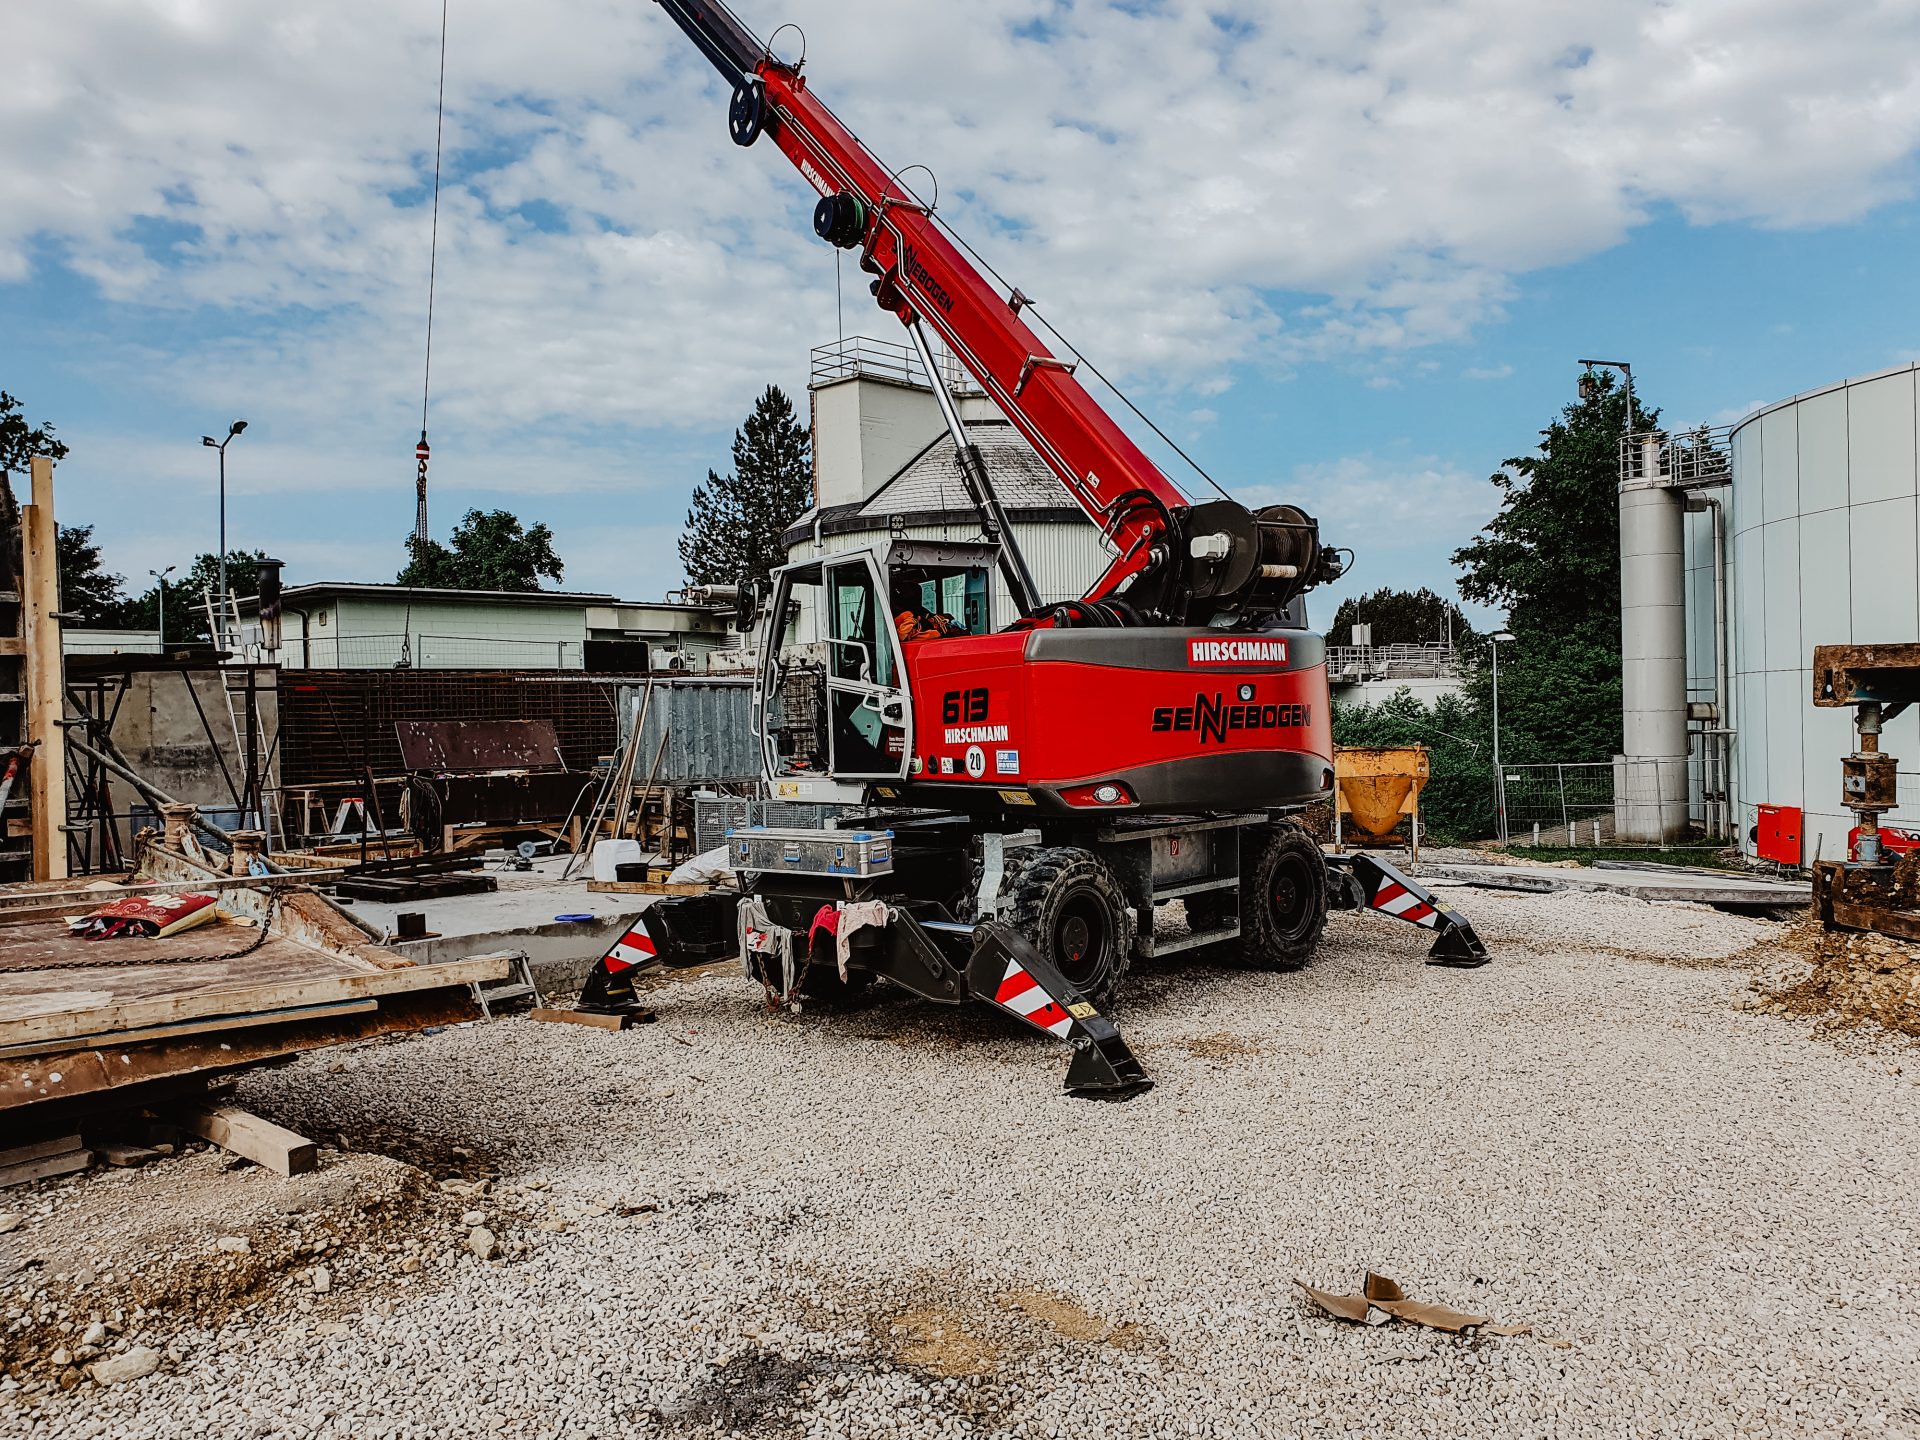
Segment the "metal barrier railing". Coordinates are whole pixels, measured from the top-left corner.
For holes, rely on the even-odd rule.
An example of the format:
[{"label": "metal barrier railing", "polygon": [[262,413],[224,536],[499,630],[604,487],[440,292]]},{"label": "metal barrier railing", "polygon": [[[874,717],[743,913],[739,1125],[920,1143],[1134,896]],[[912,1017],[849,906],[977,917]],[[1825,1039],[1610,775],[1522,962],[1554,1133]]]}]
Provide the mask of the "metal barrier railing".
[{"label": "metal barrier railing", "polygon": [[1447,678],[1459,675],[1458,657],[1453,647],[1439,643],[1403,644],[1381,646],[1328,646],[1327,651],[1329,679]]},{"label": "metal barrier railing", "polygon": [[[931,383],[916,351],[907,344],[864,336],[852,336],[812,349],[810,383],[817,385],[845,379],[867,377],[931,388]],[[949,391],[977,388],[952,354],[938,349],[934,356]]]}]

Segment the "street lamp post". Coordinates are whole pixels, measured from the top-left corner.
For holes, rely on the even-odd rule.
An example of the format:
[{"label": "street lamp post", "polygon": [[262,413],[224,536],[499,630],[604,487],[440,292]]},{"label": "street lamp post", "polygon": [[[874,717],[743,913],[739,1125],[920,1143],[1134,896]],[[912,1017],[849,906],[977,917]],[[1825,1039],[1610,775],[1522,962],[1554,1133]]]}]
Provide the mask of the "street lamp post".
[{"label": "street lamp post", "polygon": [[1500,756],[1498,655],[1501,644],[1513,642],[1515,638],[1511,632],[1502,629],[1491,636],[1492,672],[1492,752],[1496,794],[1497,839],[1504,844],[1510,839],[1504,771]]},{"label": "street lamp post", "polygon": [[216,648],[224,650],[224,628],[227,611],[227,565],[225,451],[231,441],[247,429],[247,421],[235,419],[224,439],[216,442],[211,436],[203,436],[203,445],[217,450],[219,457],[219,534],[217,618],[214,638]]},{"label": "street lamp post", "polygon": [[[1634,409],[1632,369],[1630,363],[1622,361],[1596,360],[1581,359],[1576,362],[1590,370],[1599,368],[1619,370],[1624,377],[1626,400],[1626,416],[1623,428],[1623,437],[1630,437],[1634,431]],[[1582,382],[1582,398],[1591,398],[1587,391],[1587,382]]]},{"label": "street lamp post", "polygon": [[165,654],[165,578],[176,570],[178,566],[169,566],[162,570],[149,570],[149,574],[157,580],[159,595],[158,619],[159,645],[161,653]]}]

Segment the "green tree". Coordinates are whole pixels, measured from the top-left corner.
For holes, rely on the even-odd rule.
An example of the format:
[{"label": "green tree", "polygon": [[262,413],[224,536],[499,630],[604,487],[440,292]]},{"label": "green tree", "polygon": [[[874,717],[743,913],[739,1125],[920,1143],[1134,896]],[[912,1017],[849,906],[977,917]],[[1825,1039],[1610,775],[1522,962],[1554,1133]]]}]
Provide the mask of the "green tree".
[{"label": "green tree", "polygon": [[1458,605],[1424,587],[1412,592],[1386,588],[1341,601],[1328,632],[1329,643],[1339,645],[1351,644],[1351,628],[1358,623],[1372,625],[1372,643],[1377,646],[1438,643],[1450,636],[1457,646],[1474,634]]},{"label": "green tree", "polygon": [[22,412],[22,401],[0,389],[0,477],[9,477],[13,473],[26,471],[32,456],[44,455],[56,460],[64,458],[69,452],[66,445],[54,438],[54,428],[51,424],[31,425]]},{"label": "green tree", "polygon": [[777,386],[769,386],[733,439],[733,471],[725,477],[710,469],[706,485],[696,486],[678,549],[689,583],[766,585],[773,569],[787,559],[779,536],[804,512],[811,499],[810,435],[808,426],[797,422],[792,403]]},{"label": "green tree", "polygon": [[[165,631],[168,647],[211,644],[211,633],[207,613],[208,597],[217,593],[219,584],[219,556],[212,553],[201,553],[187,567],[168,578],[165,587]],[[227,552],[228,589],[234,596],[246,599],[258,594],[258,562],[268,557],[265,550]],[[132,629],[161,629],[161,590],[158,582],[126,603],[122,623]]]},{"label": "green tree", "polygon": [[514,514],[500,509],[486,512],[470,509],[452,533],[450,544],[408,537],[409,561],[397,576],[397,583],[428,588],[530,592],[539,590],[542,577],[559,582],[565,567],[553,548],[553,533],[544,522],[526,528]]},{"label": "green tree", "polygon": [[[69,453],[67,445],[54,438],[54,428],[51,424],[31,425],[22,412],[22,401],[0,389],[0,533],[11,533],[16,529],[18,518],[18,501],[11,485],[12,473],[27,471],[30,458],[43,454],[57,461]],[[19,558],[16,550],[9,563],[18,564]]]},{"label": "green tree", "polygon": [[57,530],[57,554],[61,611],[72,617],[69,623],[82,627],[117,628],[128,623],[129,603],[124,594],[124,577],[105,571],[99,547],[92,541],[94,526],[59,526]]},{"label": "green tree", "polygon": [[[1508,760],[1606,760],[1621,746],[1620,596],[1617,494],[1621,437],[1628,429],[1628,398],[1607,371],[1583,376],[1582,393],[1542,434],[1537,453],[1509,459],[1491,481],[1501,492],[1501,508],[1482,536],[1455,553],[1454,561],[1465,571],[1459,588],[1464,598],[1504,609],[1516,642],[1501,651],[1502,754]],[[1470,696],[1484,704],[1491,685],[1483,663],[1469,683]],[[1656,429],[1658,415],[1634,403],[1631,430]]]}]

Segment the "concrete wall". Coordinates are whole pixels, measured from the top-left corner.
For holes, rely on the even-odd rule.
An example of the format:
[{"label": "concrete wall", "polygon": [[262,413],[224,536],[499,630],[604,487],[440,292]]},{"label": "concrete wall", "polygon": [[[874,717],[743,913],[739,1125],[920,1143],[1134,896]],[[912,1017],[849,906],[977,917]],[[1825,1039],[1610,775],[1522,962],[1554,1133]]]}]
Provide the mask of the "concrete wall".
[{"label": "concrete wall", "polygon": [[[216,817],[235,808],[219,763],[223,758],[236,789],[244,785],[244,763],[236,743],[220,673],[205,671],[186,672],[166,671],[133,674],[112,728],[114,741],[138,773],[156,788],[182,801],[197,804]],[[264,748],[271,747],[278,723],[274,676],[269,672],[261,674],[257,697]],[[123,812],[141,800],[117,780],[114,784],[114,809]],[[191,684],[214,734],[213,744],[186,688]]]},{"label": "concrete wall", "polygon": [[859,377],[818,385],[811,389],[816,504],[823,507],[857,502],[872,494],[945,430],[937,404],[929,389],[871,377]]},{"label": "concrete wall", "polygon": [[1403,689],[1421,704],[1430,705],[1444,696],[1463,694],[1463,681],[1453,677],[1395,679],[1332,685],[1331,697],[1336,703],[1348,705],[1376,705],[1390,699]]},{"label": "concrete wall", "polygon": [[[1854,749],[1850,711],[1811,705],[1811,654],[1816,645],[1912,642],[1920,638],[1920,477],[1915,463],[1918,363],[1792,397],[1745,420],[1733,431],[1729,577],[1734,680],[1732,706],[1736,729],[1735,812],[1743,846],[1762,802],[1805,809],[1804,859],[1843,857],[1853,817],[1839,805],[1839,759]],[[1920,825],[1920,714],[1911,711],[1887,724],[1881,747],[1900,759],[1900,784],[1906,803],[1886,818],[1893,824]]]}]

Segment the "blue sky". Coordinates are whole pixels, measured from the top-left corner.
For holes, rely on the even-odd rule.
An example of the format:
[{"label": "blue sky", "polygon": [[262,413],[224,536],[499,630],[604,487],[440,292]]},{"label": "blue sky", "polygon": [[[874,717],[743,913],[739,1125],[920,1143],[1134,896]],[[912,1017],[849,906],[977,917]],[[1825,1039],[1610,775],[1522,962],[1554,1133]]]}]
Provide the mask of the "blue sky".
[{"label": "blue sky", "polygon": [[[1624,3],[1595,17],[1503,0],[1378,5],[1367,20],[1304,4],[1120,5],[991,0],[967,7],[741,3],[750,24],[806,23],[812,81],[886,159],[934,164],[953,219],[1235,492],[1305,504],[1360,561],[1344,590],[1452,582],[1447,556],[1492,513],[1487,475],[1570,398],[1578,355],[1623,357],[1670,421],[1709,421],[1920,352],[1914,187],[1920,131],[1920,21],[1910,4],[1863,4],[1826,21],[1774,0],[1691,7]],[[62,471],[61,520],[95,525],[110,566],[131,579],[214,544],[213,465],[197,438],[243,415],[250,428],[230,453],[230,536],[286,557],[291,580],[391,578],[411,522],[439,6],[360,1],[264,14],[238,0],[77,0],[18,22],[28,82],[0,91],[0,381],[75,447]],[[454,7],[435,375],[433,507],[440,535],[467,506],[505,506],[555,527],[570,587],[656,596],[680,581],[672,545],[688,495],[768,380],[802,394],[809,347],[833,337],[833,260],[809,233],[810,194],[769,146],[742,153],[725,140],[723,96],[704,63],[652,5],[561,4],[543,19],[494,0]],[[850,286],[850,328],[888,335],[887,322]]]}]

